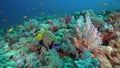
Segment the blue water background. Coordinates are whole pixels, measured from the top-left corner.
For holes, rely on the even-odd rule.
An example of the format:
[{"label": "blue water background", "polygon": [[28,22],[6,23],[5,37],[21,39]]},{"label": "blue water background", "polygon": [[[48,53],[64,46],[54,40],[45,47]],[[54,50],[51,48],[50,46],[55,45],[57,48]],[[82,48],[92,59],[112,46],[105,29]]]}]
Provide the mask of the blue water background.
[{"label": "blue water background", "polygon": [[[120,0],[0,0],[0,11],[4,12],[1,14],[0,15],[0,27],[2,28],[18,24],[18,23],[23,22],[23,16],[27,16],[31,18],[37,16],[41,16],[42,13],[44,13],[44,15],[50,15],[59,14],[72,13],[82,10],[94,9],[92,10],[97,11],[101,11],[107,9],[120,9]],[[108,3],[108,5],[104,6],[103,5],[102,7],[98,5],[103,2],[104,2]],[[7,22],[3,22],[4,19],[7,19]]]}]

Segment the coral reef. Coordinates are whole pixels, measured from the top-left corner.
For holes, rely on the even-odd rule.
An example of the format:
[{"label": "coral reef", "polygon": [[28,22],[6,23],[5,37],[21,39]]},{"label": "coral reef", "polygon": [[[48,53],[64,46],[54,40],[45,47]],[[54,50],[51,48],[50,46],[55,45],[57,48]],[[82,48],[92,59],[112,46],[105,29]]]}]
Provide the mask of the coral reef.
[{"label": "coral reef", "polygon": [[0,29],[0,68],[119,68],[120,66],[120,31],[119,33],[120,25],[120,19],[119,21],[120,14],[119,12],[115,13],[110,12],[109,14],[105,14],[107,16],[104,16],[104,14],[98,14],[90,10],[88,10],[84,11],[78,12],[73,15],[51,16],[37,17],[28,20],[23,23],[21,23],[16,26],[4,29]]}]

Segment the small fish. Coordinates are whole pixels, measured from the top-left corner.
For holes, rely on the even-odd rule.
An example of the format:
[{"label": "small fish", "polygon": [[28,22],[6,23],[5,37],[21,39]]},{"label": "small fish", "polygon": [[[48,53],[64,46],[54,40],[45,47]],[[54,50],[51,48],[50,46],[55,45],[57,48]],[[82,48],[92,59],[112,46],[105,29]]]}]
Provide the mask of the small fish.
[{"label": "small fish", "polygon": [[46,13],[42,12],[41,11],[41,15],[44,15]]},{"label": "small fish", "polygon": [[27,8],[27,12],[30,12],[32,10],[28,9]]},{"label": "small fish", "polygon": [[9,33],[13,31],[13,29],[11,28],[9,29],[8,30]]},{"label": "small fish", "polygon": [[5,23],[9,21],[7,19],[3,19],[4,24]]},{"label": "small fish", "polygon": [[6,16],[3,17],[6,19],[8,19],[8,17]]},{"label": "small fish", "polygon": [[29,18],[27,16],[23,16],[24,20],[25,19]]},{"label": "small fish", "polygon": [[41,0],[44,1],[46,0]]},{"label": "small fish", "polygon": [[1,14],[5,13],[1,10],[0,13]]},{"label": "small fish", "polygon": [[22,24],[17,24],[19,25],[16,27],[21,28],[24,26]]},{"label": "small fish", "polygon": [[98,5],[102,7],[104,6],[107,6],[109,4],[107,2],[103,2]]},{"label": "small fish", "polygon": [[34,0],[34,2],[37,2],[37,0]]},{"label": "small fish", "polygon": [[55,12],[57,12],[57,9],[52,10]]},{"label": "small fish", "polygon": [[33,6],[32,10],[34,11],[35,9]]},{"label": "small fish", "polygon": [[24,19],[28,21],[30,21],[32,19],[27,16],[23,16],[23,20]]},{"label": "small fish", "polygon": [[41,6],[43,6],[43,3],[41,2],[38,4]]}]

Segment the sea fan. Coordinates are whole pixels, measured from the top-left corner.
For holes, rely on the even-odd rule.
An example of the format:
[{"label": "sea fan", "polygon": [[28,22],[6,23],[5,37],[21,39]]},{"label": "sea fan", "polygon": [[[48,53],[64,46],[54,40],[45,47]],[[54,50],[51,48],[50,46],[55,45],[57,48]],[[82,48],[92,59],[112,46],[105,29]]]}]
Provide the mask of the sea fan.
[{"label": "sea fan", "polygon": [[[77,23],[76,31],[77,35],[76,33],[77,37],[75,37],[79,39],[77,40],[82,40],[87,43],[87,44],[90,49],[91,50],[92,50],[99,47],[100,44],[101,46],[102,42],[101,35],[99,31],[98,33],[97,27],[96,29],[92,23],[92,21],[91,21],[89,12],[87,12],[85,16],[85,19],[84,18],[83,16],[79,16],[81,17],[77,20]],[[83,43],[82,45],[84,45]],[[85,20],[86,19],[86,22]]]}]

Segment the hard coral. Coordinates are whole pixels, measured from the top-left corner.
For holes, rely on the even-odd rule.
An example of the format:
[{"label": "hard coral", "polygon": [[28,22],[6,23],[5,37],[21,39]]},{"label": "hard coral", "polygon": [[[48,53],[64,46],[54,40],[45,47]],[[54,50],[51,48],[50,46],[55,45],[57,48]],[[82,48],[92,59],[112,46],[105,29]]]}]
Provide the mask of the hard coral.
[{"label": "hard coral", "polygon": [[110,23],[111,21],[111,23],[116,21],[119,20],[120,20],[120,13],[116,12],[113,13],[107,16],[109,20]]}]

